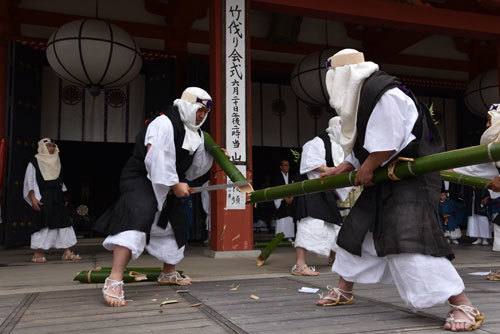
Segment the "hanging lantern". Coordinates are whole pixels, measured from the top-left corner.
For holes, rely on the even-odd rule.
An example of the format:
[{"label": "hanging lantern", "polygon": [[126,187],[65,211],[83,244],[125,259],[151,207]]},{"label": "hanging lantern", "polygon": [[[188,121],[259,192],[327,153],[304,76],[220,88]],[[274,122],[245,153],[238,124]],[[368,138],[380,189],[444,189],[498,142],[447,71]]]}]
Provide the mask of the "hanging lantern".
[{"label": "hanging lantern", "polygon": [[290,80],[292,89],[296,96],[303,102],[310,106],[329,106],[329,96],[326,87],[325,79],[326,77],[326,60],[339,50],[331,50],[325,49],[304,57],[293,69]]},{"label": "hanging lantern", "polygon": [[486,118],[488,110],[493,103],[500,103],[498,81],[498,70],[493,69],[479,75],[470,82],[467,87],[464,95],[465,103],[469,110],[473,113],[482,117]]},{"label": "hanging lantern", "polygon": [[110,23],[94,19],[84,19],[67,23],[56,30],[49,39],[47,44],[46,53],[49,64],[60,77],[78,86],[88,88],[91,95],[95,96],[99,95],[101,89],[107,89],[119,87],[131,81],[138,75],[142,65],[140,50],[131,36],[122,29]]}]

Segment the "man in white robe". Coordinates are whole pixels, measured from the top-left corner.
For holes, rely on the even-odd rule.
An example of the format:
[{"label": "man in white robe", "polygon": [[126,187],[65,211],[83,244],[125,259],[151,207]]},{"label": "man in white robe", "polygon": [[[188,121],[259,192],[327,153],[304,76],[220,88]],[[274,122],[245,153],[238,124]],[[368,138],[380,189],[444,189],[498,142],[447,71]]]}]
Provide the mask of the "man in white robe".
[{"label": "man in white robe", "polygon": [[[478,245],[489,245],[488,239],[492,237],[491,233],[490,222],[486,216],[475,214],[474,209],[476,200],[473,196],[472,201],[472,215],[468,217],[467,230],[467,236],[478,239],[472,243]],[[488,111],[488,120],[486,124],[486,129],[481,137],[480,142],[481,145],[490,143],[500,141],[500,104],[493,104]],[[482,178],[493,179],[499,175],[497,167],[498,162],[496,163],[491,162],[487,163],[462,167],[453,169],[455,172]],[[489,192],[492,199],[499,197],[500,193],[490,189]],[[495,232],[495,239],[500,240],[500,236],[497,236],[500,232],[498,225],[494,224]],[[483,200],[482,198],[477,200]]]},{"label": "man in white robe", "polygon": [[81,257],[69,249],[77,243],[76,236],[72,225],[65,208],[66,202],[63,193],[68,190],[61,179],[61,165],[59,155],[59,148],[51,138],[44,138],[39,141],[38,146],[38,153],[32,161],[28,164],[25,175],[24,181],[23,196],[26,202],[33,208],[34,212],[33,224],[36,230],[31,236],[31,242],[30,247],[35,251],[31,262],[38,263],[45,263],[47,260],[41,250],[47,250],[51,248],[64,249],[62,257],[62,260],[67,261],[81,260]]},{"label": "man in white robe", "polygon": [[[320,274],[314,268],[306,265],[306,252],[310,251],[319,255],[331,258],[333,260],[338,247],[336,243],[337,236],[342,222],[342,217],[336,205],[336,199],[333,193],[319,193],[295,198],[296,213],[298,221],[296,239],[294,245],[296,249],[296,262],[292,269],[291,274],[299,276],[316,276]],[[307,175],[307,179],[318,179],[320,175],[337,166],[345,160],[342,148],[338,143],[340,138],[340,117],[336,116],[330,119],[328,127],[325,132],[305,143],[302,149],[300,164],[300,175]],[[343,201],[351,189],[350,187],[335,190],[336,195]]]},{"label": "man in white robe", "polygon": [[[164,284],[191,285],[189,278],[181,276],[174,268],[184,257],[185,225],[175,223],[186,219],[182,206],[177,205],[179,199],[190,195],[189,186],[180,180],[184,178],[192,180],[205,174],[211,167],[214,158],[204,149],[204,138],[199,129],[207,117],[211,104],[211,98],[207,92],[197,87],[190,87],[185,90],[180,99],[176,99],[172,108],[160,114],[147,124],[146,132],[139,133],[133,155],[124,168],[120,182],[121,195],[117,203],[102,216],[96,224],[98,230],[109,235],[102,244],[105,248],[114,252],[112,270],[103,287],[103,295],[107,304],[113,307],[125,305],[122,276],[124,269],[130,260],[137,259],[145,249],[153,256],[163,262],[163,269],[157,283]],[[175,207],[169,207],[173,203],[177,203]]]},{"label": "man in white robe", "polygon": [[[439,148],[441,141],[428,112],[422,112],[423,119],[418,121],[419,112],[410,92],[406,93],[399,80],[378,70],[378,64],[365,61],[362,53],[352,49],[343,49],[328,59],[326,83],[331,105],[342,118],[342,133],[341,142],[346,156],[356,151],[355,155],[334,170],[323,175],[332,175],[357,169],[355,184],[364,186],[363,192],[344,223],[339,234],[337,258],[332,268],[340,277],[337,287],[330,289],[328,294],[321,297],[317,304],[323,306],[354,304],[353,288],[355,283],[376,283],[395,284],[401,297],[408,306],[414,309],[425,308],[448,301],[452,307],[443,328],[454,331],[462,331],[479,327],[484,318],[464,294],[464,283],[447,257],[453,255],[444,238],[437,216],[437,208],[440,190],[439,175],[433,175],[391,182],[375,186],[372,181],[374,169],[386,164],[402,151],[415,152],[415,144],[418,152],[425,147],[431,151]],[[399,217],[389,215],[407,211],[411,214]],[[352,233],[363,226],[364,236]],[[408,204],[403,207],[394,207],[391,202]],[[388,188],[392,197],[381,197]],[[361,216],[367,218],[369,224],[357,218]],[[420,142],[415,142],[416,134],[421,136]],[[418,125],[420,131],[413,133],[413,128]],[[362,159],[362,165],[356,159]]]}]

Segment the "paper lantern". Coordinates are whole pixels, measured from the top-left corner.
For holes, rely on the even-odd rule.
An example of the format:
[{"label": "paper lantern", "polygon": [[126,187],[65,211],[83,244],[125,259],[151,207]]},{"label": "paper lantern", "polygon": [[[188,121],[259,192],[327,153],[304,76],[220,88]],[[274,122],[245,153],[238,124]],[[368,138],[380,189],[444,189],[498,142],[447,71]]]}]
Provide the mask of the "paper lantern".
[{"label": "paper lantern", "polygon": [[339,50],[331,50],[325,49],[304,57],[293,69],[290,80],[292,89],[296,96],[303,102],[310,106],[329,106],[329,96],[326,87],[325,79],[326,77],[326,60]]},{"label": "paper lantern", "polygon": [[493,69],[479,75],[470,82],[467,87],[464,95],[465,103],[469,110],[473,113],[482,117],[486,118],[490,106],[494,103],[499,103],[500,101],[499,97],[498,76],[498,70]]},{"label": "paper lantern", "polygon": [[49,39],[47,44],[46,53],[49,64],[59,76],[77,86],[88,88],[93,96],[99,95],[101,89],[108,89],[122,86],[134,79],[139,74],[142,64],[140,50],[131,36],[122,29],[110,23],[94,19],[84,19],[67,23],[56,30]]}]

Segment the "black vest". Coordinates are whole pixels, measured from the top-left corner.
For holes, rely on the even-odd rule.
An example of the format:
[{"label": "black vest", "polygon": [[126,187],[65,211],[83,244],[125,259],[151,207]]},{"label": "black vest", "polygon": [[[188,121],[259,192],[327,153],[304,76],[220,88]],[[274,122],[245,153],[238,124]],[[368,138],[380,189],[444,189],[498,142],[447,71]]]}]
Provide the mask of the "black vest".
[{"label": "black vest", "polygon": [[[326,222],[341,225],[342,223],[342,218],[336,204],[336,195],[332,192],[320,192],[322,193],[317,193],[296,197],[294,201],[295,207],[295,218],[297,221],[306,217],[310,217],[322,220]],[[325,157],[326,163],[329,168],[334,166],[332,155],[330,139],[327,132],[325,132],[317,136],[322,139],[325,149],[326,154]],[[300,182],[307,179],[307,175],[304,174],[299,176],[296,182]]]},{"label": "black vest", "polygon": [[[398,181],[388,181],[379,183],[374,186],[365,188],[344,223],[338,237],[338,245],[353,254],[361,256],[361,247],[367,232],[372,231],[376,250],[378,256],[385,256],[390,254],[415,253],[453,258],[453,253],[443,236],[441,225],[438,219],[437,210],[440,193],[440,180],[439,173],[430,173],[419,176]],[[426,106],[420,103],[412,93],[399,86],[401,82],[396,78],[388,75],[381,71],[377,71],[366,79],[361,90],[358,110],[357,127],[357,139],[353,150],[355,155],[362,164],[366,160],[368,153],[363,147],[365,134],[368,121],[375,106],[385,92],[392,88],[398,87],[413,100],[418,112],[418,117],[412,131],[416,138],[397,156],[416,157],[442,152],[442,143],[441,138]]]},{"label": "black vest", "polygon": [[[144,144],[147,126],[136,136],[136,142],[133,153],[122,170],[120,181],[120,197],[111,208],[104,213],[95,224],[95,230],[108,235],[114,235],[123,231],[134,230],[145,232],[149,242],[149,235],[157,210],[157,201],[150,181],[147,177],[147,172],[144,161],[146,156],[147,148]],[[187,219],[184,209],[183,199],[178,198],[173,194],[168,194],[158,222],[159,227],[166,228],[169,221],[172,226],[178,246],[182,247],[186,241],[186,231]],[[174,133],[174,148],[176,152],[176,169],[179,179],[182,180],[193,161],[194,155],[190,155],[188,151],[182,148],[185,132],[184,126],[177,107],[170,107],[163,113],[157,115],[147,121],[146,125],[150,124],[155,118],[161,115],[168,117],[172,124]]]},{"label": "black vest", "polygon": [[41,211],[37,211],[33,210],[33,224],[32,233],[40,230],[46,227],[50,229],[55,229],[64,228],[72,226],[65,204],[66,199],[62,190],[62,185],[63,183],[61,173],[56,179],[47,181],[43,177],[40,170],[37,159],[33,158],[31,161],[36,171],[36,180],[40,192],[42,205],[40,207]]}]

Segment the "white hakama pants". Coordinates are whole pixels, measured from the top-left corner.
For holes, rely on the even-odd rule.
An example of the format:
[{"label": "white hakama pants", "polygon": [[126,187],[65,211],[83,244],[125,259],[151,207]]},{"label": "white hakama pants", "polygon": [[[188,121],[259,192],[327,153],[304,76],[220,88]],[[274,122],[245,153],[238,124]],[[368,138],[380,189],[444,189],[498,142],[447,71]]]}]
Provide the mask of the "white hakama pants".
[{"label": "white hakama pants", "polygon": [[167,264],[176,265],[183,259],[185,246],[179,248],[175,239],[174,233],[170,223],[169,222],[166,229],[158,227],[157,223],[159,218],[160,212],[157,212],[154,223],[151,228],[149,244],[146,245],[146,233],[134,230],[126,231],[113,235],[107,237],[103,243],[103,247],[108,250],[113,250],[115,245],[121,246],[129,249],[132,253],[132,260],[136,260],[141,255],[145,248],[153,256],[159,260]]},{"label": "white hakama pants", "polygon": [[65,249],[74,246],[77,242],[76,236],[73,227],[70,227],[55,229],[44,228],[39,231],[32,234],[30,248],[33,249],[40,249],[47,250],[51,248],[61,249]]},{"label": "white hakama pants", "polygon": [[337,252],[338,246],[336,242],[340,226],[322,221],[318,219],[310,217],[307,217],[300,220],[297,226],[297,232],[295,242],[295,247],[299,247],[323,256],[329,256],[331,251]]},{"label": "white hakama pants", "polygon": [[472,214],[472,216],[468,217],[467,232],[467,236],[471,237],[480,238],[484,238],[488,239],[492,237],[491,233],[490,224],[488,218],[480,215]]},{"label": "white hakama pants", "polygon": [[494,231],[493,232],[494,235],[493,246],[492,250],[495,251],[500,251],[500,226],[496,225],[498,224],[493,224]]},{"label": "white hakama pants", "polygon": [[277,219],[276,222],[275,234],[277,234],[283,232],[284,234],[284,238],[293,238],[295,235],[295,229],[293,219],[292,217],[283,217],[285,218]]},{"label": "white hakama pants", "polygon": [[336,255],[336,259],[332,267],[332,271],[338,274],[347,281],[357,283],[375,283],[390,284],[394,283],[401,297],[407,306],[413,309],[425,308],[446,302],[451,296],[455,296],[463,292],[465,288],[463,281],[450,261],[443,257],[436,257],[414,253],[408,254],[396,254],[378,258],[375,248],[372,233],[367,233],[362,246],[362,256],[360,257],[352,254],[339,247]]}]

